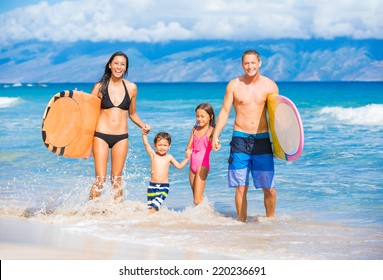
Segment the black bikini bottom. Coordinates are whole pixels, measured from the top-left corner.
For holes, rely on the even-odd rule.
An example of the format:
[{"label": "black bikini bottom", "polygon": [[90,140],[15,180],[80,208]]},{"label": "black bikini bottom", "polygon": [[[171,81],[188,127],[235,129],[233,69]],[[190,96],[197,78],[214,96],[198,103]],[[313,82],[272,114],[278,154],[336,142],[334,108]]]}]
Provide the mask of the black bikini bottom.
[{"label": "black bikini bottom", "polygon": [[120,135],[116,135],[100,133],[101,132],[95,132],[94,136],[99,138],[105,141],[109,146],[109,148],[111,148],[117,143],[122,140],[127,139],[128,139],[128,133]]}]

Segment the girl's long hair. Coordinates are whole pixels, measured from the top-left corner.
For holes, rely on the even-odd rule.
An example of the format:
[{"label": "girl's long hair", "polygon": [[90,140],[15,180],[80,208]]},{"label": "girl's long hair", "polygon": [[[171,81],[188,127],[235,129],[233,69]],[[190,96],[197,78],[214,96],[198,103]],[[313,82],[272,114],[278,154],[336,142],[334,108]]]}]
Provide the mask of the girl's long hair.
[{"label": "girl's long hair", "polygon": [[125,77],[129,74],[128,73],[129,60],[126,54],[120,51],[113,53],[112,55],[107,63],[106,62],[104,73],[102,77],[99,82],[101,83],[100,90],[100,91],[103,96],[106,92],[108,86],[109,80],[111,76],[111,70],[109,66],[110,64],[116,56],[123,56],[126,60],[126,69],[123,75],[123,77]]},{"label": "girl's long hair", "polygon": [[[214,128],[215,126],[215,115],[213,107],[208,103],[201,103],[196,107],[195,112],[199,109],[201,109],[208,113],[210,117],[209,125]],[[196,123],[195,127],[199,126]]]}]

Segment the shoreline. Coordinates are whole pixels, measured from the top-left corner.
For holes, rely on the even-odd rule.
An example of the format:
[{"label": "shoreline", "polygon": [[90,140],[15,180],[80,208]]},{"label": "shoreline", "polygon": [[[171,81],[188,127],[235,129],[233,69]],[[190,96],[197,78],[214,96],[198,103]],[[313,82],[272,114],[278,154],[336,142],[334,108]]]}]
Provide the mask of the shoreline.
[{"label": "shoreline", "polygon": [[26,220],[14,217],[0,217],[0,259],[3,260],[176,260],[205,260],[228,259],[226,257],[203,253],[177,250],[160,247],[156,247],[111,240],[106,240],[87,234],[81,234],[66,232],[63,227]]}]

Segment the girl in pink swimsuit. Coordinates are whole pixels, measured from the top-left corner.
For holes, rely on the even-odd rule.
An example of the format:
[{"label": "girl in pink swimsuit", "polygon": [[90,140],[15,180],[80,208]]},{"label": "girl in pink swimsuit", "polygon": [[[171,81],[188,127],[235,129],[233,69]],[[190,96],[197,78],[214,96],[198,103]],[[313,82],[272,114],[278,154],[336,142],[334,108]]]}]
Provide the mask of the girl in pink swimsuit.
[{"label": "girl in pink swimsuit", "polygon": [[215,126],[215,116],[213,108],[209,103],[202,103],[196,107],[195,111],[196,113],[196,124],[193,128],[191,134],[186,150],[191,153],[190,160],[189,180],[193,194],[194,204],[197,205],[202,202],[206,181],[210,168],[210,153],[212,149],[211,139]]}]

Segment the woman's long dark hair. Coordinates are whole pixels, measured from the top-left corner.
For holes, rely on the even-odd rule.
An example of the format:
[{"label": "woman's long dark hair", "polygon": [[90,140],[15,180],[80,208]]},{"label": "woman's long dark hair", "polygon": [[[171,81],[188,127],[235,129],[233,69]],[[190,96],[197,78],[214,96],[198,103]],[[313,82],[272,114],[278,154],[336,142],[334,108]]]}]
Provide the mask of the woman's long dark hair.
[{"label": "woman's long dark hair", "polygon": [[112,55],[107,63],[106,62],[104,73],[102,77],[99,82],[101,83],[100,90],[100,91],[103,96],[107,89],[110,77],[111,77],[111,70],[109,66],[110,64],[116,56],[123,56],[126,60],[126,69],[123,75],[125,78],[128,74],[129,60],[126,54],[120,51],[116,52]]}]

